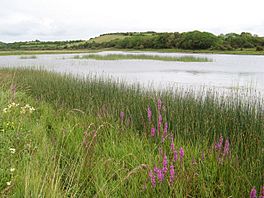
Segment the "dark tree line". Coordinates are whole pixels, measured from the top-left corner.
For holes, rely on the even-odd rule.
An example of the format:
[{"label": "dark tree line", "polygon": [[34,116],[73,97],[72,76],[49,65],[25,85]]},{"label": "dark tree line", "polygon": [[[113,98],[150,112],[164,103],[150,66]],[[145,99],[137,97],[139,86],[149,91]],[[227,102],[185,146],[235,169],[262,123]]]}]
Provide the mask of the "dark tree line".
[{"label": "dark tree line", "polygon": [[179,32],[171,33],[133,33],[123,33],[123,35],[130,36],[123,39],[118,39],[103,43],[89,42],[85,43],[83,47],[86,48],[109,48],[132,49],[177,49],[198,50],[202,49],[221,50],[231,50],[247,48],[255,48],[258,50],[263,50],[264,46],[264,38],[244,32],[240,34],[231,33],[224,35],[222,34],[218,36],[208,32],[194,31],[190,32],[178,33]]}]

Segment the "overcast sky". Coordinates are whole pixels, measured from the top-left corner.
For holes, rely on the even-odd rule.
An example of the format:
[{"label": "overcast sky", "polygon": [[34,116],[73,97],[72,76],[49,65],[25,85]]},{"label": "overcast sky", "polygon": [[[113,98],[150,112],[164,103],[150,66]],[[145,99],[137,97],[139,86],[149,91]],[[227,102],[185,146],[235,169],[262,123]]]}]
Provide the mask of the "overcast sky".
[{"label": "overcast sky", "polygon": [[194,30],[209,31],[218,34],[223,33],[248,31],[254,34],[264,36],[264,16],[263,12],[264,0],[0,0],[0,41],[10,42],[12,41],[41,39],[39,40],[58,40],[87,39],[103,33],[112,32],[143,31],[150,31],[150,30],[162,32],[167,31],[176,31],[181,32]]}]

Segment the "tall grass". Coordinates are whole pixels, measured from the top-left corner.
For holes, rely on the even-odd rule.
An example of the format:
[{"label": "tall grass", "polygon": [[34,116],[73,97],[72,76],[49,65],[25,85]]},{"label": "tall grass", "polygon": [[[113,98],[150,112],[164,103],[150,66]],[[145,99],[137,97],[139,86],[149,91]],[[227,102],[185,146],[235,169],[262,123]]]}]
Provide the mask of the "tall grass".
[{"label": "tall grass", "polygon": [[167,56],[151,55],[133,54],[114,54],[102,55],[94,54],[91,54],[87,55],[81,55],[83,56],[77,55],[72,58],[77,59],[86,59],[105,60],[147,60],[151,60],[170,61],[189,62],[211,62],[212,60],[205,57],[186,56],[175,57]]},{"label": "tall grass", "polygon": [[[151,197],[170,196],[175,197],[247,197],[253,185],[259,190],[263,182],[263,166],[264,124],[263,101],[259,99],[247,102],[237,94],[222,98],[217,92],[204,92],[195,96],[191,90],[187,92],[178,91],[174,92],[166,91],[162,92],[142,91],[138,86],[129,86],[98,78],[91,78],[83,79],[66,75],[61,75],[44,71],[20,70],[5,70],[9,75],[13,73],[13,82],[18,90],[25,92],[36,100],[29,99],[24,95],[16,98],[22,103],[29,102],[38,107],[33,117],[22,121],[24,130],[32,136],[21,135],[26,141],[15,141],[18,133],[9,133],[15,138],[10,138],[2,134],[2,142],[11,142],[15,146],[23,148],[27,143],[29,137],[40,148],[27,156],[23,152],[18,155],[24,164],[18,163],[23,171],[17,178],[18,185],[12,189],[20,195],[50,196],[51,191],[54,195],[61,196],[84,197],[95,196],[104,197],[108,196]],[[160,148],[168,157],[169,164],[172,164],[169,135],[163,144],[158,136],[151,137],[151,128],[159,129],[159,115],[162,116],[160,134],[164,133],[165,122],[168,122],[168,133],[173,135],[176,150],[183,146],[185,153],[184,159],[174,164],[176,173],[174,184],[167,184],[168,178],[163,182],[157,182],[156,188],[152,187],[148,175],[149,171],[160,164]],[[215,145],[221,136],[230,142],[230,152],[227,158],[222,158],[219,152],[215,150]],[[1,97],[0,105],[7,103],[9,97]],[[22,120],[12,117],[15,126]],[[148,107],[152,114],[150,122],[148,116]],[[34,155],[33,160],[25,160]],[[26,183],[21,182],[27,176]],[[161,101],[161,108],[156,104]]]}]

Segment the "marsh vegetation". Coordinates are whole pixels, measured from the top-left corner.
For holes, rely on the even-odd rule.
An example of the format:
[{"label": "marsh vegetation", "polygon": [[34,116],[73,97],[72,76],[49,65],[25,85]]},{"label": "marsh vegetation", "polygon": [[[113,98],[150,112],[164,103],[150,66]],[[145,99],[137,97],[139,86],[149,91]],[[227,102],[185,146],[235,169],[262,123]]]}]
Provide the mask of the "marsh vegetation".
[{"label": "marsh vegetation", "polygon": [[183,197],[248,197],[251,191],[260,196],[263,191],[263,165],[264,125],[263,100],[258,98],[248,101],[245,95],[241,95],[236,92],[228,97],[224,97],[216,91],[202,92],[198,95],[193,94],[192,90],[182,92],[180,88],[177,92],[163,91],[144,91],[137,86],[131,86],[91,76],[83,79],[67,75],[61,75],[45,71],[37,71],[26,69],[1,69],[0,109],[0,141],[1,145],[0,156],[1,167],[0,172],[0,188],[1,196],[18,197],[66,197],[89,197],[93,196],[106,197],[158,197],[162,196]]},{"label": "marsh vegetation", "polygon": [[138,54],[109,54],[105,55],[93,54],[90,54],[86,55],[77,55],[72,58],[77,59],[85,59],[104,60],[150,60],[169,61],[189,62],[211,62],[212,60],[206,57],[185,56],[176,57],[170,56],[168,56],[150,55]]}]

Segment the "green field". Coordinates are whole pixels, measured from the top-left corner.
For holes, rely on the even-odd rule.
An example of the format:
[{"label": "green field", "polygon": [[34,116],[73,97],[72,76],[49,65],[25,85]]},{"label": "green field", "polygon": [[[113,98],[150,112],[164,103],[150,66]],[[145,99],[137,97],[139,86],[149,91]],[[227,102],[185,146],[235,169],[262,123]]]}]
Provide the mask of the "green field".
[{"label": "green field", "polygon": [[144,91],[137,86],[127,86],[123,83],[91,76],[84,79],[42,71],[37,71],[25,69],[0,69],[0,165],[0,197],[7,197],[190,197],[249,197],[250,191],[255,187],[259,197],[263,183],[264,157],[263,153],[264,137],[264,123],[263,100],[256,95],[249,105],[245,95],[235,91],[230,97],[225,97],[215,91],[202,92],[196,97],[191,89],[184,93],[180,87],[173,93],[169,91],[158,92],[154,91]]},{"label": "green field", "polygon": [[130,36],[126,36],[119,34],[121,35],[117,34],[111,34],[113,35],[109,34],[111,35],[104,35],[93,38],[88,40],[88,42],[92,43],[93,42],[100,43],[112,41],[118,39],[122,39],[127,38]]}]

